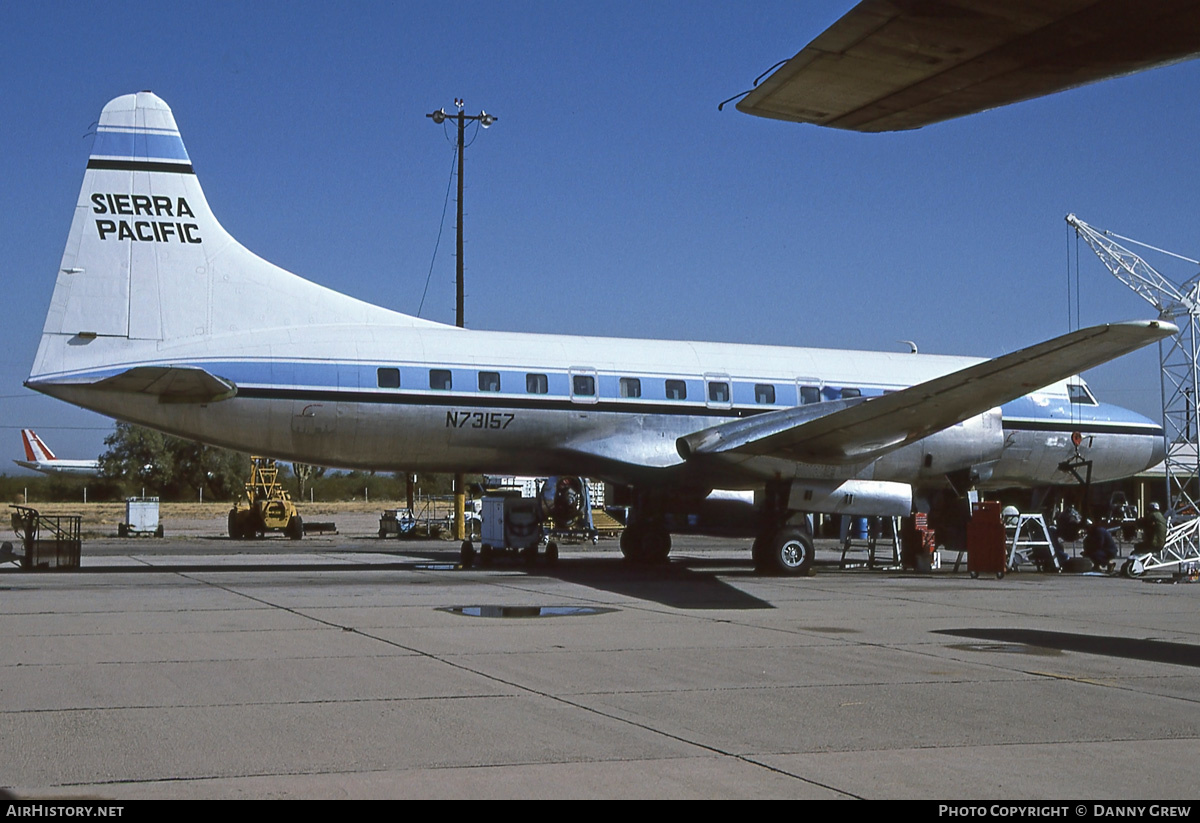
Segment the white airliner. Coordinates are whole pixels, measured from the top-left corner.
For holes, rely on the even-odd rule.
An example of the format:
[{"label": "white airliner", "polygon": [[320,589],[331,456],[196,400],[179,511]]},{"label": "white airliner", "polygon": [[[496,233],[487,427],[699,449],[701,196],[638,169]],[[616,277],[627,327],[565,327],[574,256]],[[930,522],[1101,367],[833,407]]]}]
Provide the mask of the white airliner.
[{"label": "white airliner", "polygon": [[26,386],[88,409],[207,443],[299,462],[366,469],[529,475],[584,475],[631,487],[633,506],[621,548],[631,559],[662,560],[670,550],[667,516],[700,505],[711,489],[753,489],[760,502],[760,527],[752,549],[757,568],[788,574],[806,573],[813,555],[804,512],[902,516],[928,507],[947,490],[1076,483],[1070,469],[1089,463],[1092,481],[1126,477],[1163,459],[1162,427],[1129,411],[1097,402],[1076,374],[1176,332],[1166,321],[1127,322],[1083,329],[996,359],[476,331],[426,321],[359,301],[302,279],[252,254],[224,230],[210,211],[169,107],[154,94],[143,92],[115,98],[102,111],[36,359]]},{"label": "white airliner", "polygon": [[48,474],[64,473],[93,475],[100,474],[99,460],[65,459],[58,458],[32,429],[22,429],[22,436],[26,460],[15,460],[14,462],[23,467]]}]

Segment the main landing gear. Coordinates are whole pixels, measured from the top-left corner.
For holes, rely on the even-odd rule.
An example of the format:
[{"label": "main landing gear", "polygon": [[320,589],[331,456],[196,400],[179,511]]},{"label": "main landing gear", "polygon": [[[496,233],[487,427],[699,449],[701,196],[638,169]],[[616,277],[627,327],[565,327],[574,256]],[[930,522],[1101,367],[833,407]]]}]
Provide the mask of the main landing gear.
[{"label": "main landing gear", "polygon": [[[788,576],[807,576],[812,568],[814,557],[812,533],[806,516],[787,510],[790,486],[787,482],[771,483],[767,489],[759,516],[760,529],[753,543],[752,554],[756,571],[761,574]],[[620,548],[627,562],[646,565],[667,563],[671,548],[671,536],[668,530],[669,512],[676,518],[685,518],[690,510],[688,504],[702,503],[704,496],[700,495],[693,500],[672,499],[659,492],[635,489],[628,524],[621,535]]]},{"label": "main landing gear", "polygon": [[626,561],[639,564],[662,564],[668,561],[671,545],[671,537],[666,525],[665,510],[665,500],[661,494],[635,489],[629,520],[621,535],[620,542],[621,551]]},{"label": "main landing gear", "polygon": [[762,528],[752,544],[752,555],[756,573],[789,576],[807,576],[811,570],[815,553],[811,530],[806,516],[798,522],[792,522],[796,515],[788,510],[790,484],[785,482],[770,483],[762,496]]},{"label": "main landing gear", "polygon": [[814,547],[811,535],[806,528],[788,525],[771,529],[766,529],[756,537],[752,546],[752,555],[756,572],[763,574],[770,574],[788,576],[807,576],[810,572],[814,557]]},{"label": "main landing gear", "polygon": [[644,564],[659,564],[667,562],[671,547],[671,537],[665,526],[660,522],[640,522],[635,520],[623,530],[620,540],[621,552],[627,561]]}]

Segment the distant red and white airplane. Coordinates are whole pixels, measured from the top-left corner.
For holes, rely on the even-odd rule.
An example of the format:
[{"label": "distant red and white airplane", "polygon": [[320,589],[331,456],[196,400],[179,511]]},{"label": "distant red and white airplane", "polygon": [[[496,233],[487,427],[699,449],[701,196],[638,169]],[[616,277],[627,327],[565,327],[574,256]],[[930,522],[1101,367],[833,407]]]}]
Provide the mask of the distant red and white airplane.
[{"label": "distant red and white airplane", "polygon": [[23,467],[48,474],[62,473],[95,475],[100,473],[99,460],[65,459],[58,458],[32,429],[22,429],[22,436],[26,460],[15,460],[14,462]]}]

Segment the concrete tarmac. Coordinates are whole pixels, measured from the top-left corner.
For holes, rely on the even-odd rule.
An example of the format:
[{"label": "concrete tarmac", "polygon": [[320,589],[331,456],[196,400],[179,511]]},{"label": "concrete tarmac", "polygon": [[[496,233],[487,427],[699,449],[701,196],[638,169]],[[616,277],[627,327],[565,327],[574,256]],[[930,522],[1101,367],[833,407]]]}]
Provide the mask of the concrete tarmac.
[{"label": "concrete tarmac", "polygon": [[[649,568],[624,565],[614,543],[563,549],[559,564],[457,569],[454,544],[340,536],[249,542],[192,536],[171,538],[88,541],[79,573],[30,573],[0,566],[0,783],[21,798],[690,798],[1179,799],[1196,797],[1200,690],[1200,586],[1109,577],[1021,573],[981,580],[945,569],[923,576],[897,571],[838,570],[834,552],[821,551],[815,577],[790,579],[755,576],[744,542],[678,536],[669,566]],[[538,617],[472,616],[470,606],[595,610]]]}]

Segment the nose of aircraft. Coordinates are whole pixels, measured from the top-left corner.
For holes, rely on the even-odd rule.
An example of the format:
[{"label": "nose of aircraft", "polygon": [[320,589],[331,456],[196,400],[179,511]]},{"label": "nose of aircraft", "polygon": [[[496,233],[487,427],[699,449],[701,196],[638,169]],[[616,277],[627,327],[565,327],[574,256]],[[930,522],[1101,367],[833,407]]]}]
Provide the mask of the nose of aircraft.
[{"label": "nose of aircraft", "polygon": [[1151,447],[1151,452],[1148,463],[1143,470],[1151,468],[1161,463],[1165,460],[1166,452],[1165,440],[1161,435],[1154,438]]},{"label": "nose of aircraft", "polygon": [[1162,428],[1160,423],[1124,408],[1114,407],[1120,416],[1114,415],[1114,419],[1122,419],[1127,420],[1136,427],[1145,431],[1146,436],[1138,438],[1144,444],[1142,454],[1146,460],[1140,471],[1145,471],[1162,463],[1166,455],[1166,447]]},{"label": "nose of aircraft", "polygon": [[[1110,475],[1113,480],[1141,473],[1161,464],[1165,457],[1166,450],[1162,427],[1159,423],[1131,410],[1111,404],[1101,404],[1096,409],[1095,421],[1103,421],[1114,427],[1113,432],[1119,435],[1108,441],[1103,460],[1097,459],[1096,468],[1101,475]],[[1100,468],[1102,462],[1105,468]]]}]

